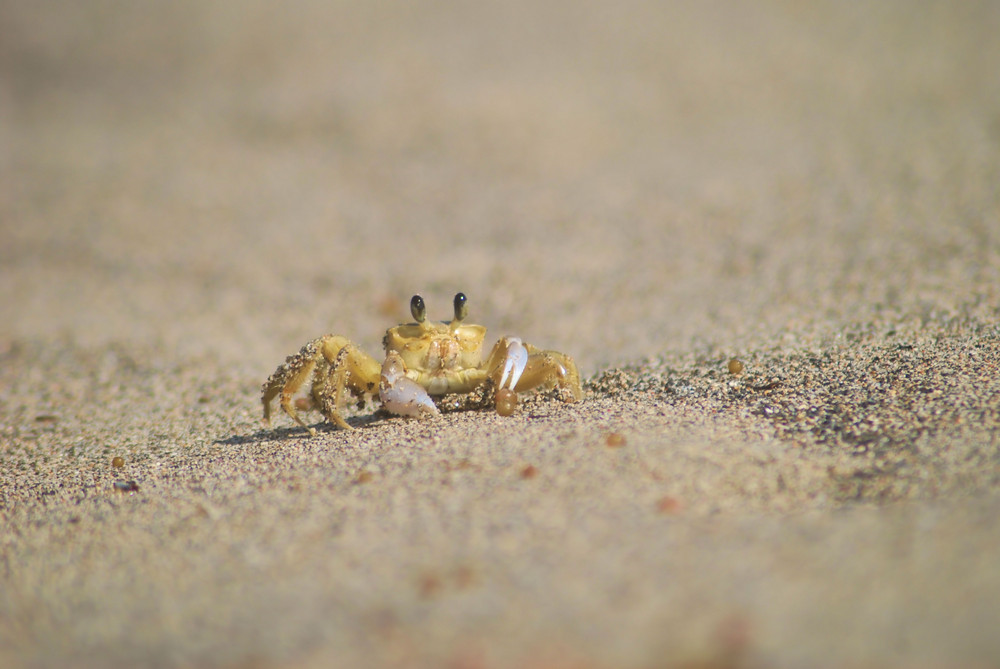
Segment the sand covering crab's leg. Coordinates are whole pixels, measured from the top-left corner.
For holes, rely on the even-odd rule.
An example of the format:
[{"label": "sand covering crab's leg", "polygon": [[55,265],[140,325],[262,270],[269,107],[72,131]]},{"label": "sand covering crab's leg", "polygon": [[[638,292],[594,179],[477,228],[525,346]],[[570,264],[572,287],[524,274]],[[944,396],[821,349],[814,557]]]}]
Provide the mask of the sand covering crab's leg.
[{"label": "sand covering crab's leg", "polygon": [[315,430],[305,424],[298,414],[291,398],[307,380],[311,378],[310,397],[313,408],[319,409],[328,420],[345,429],[352,429],[340,415],[346,389],[359,398],[375,393],[381,370],[377,361],[360,349],[345,337],[338,335],[327,335],[306,344],[297,354],[288,357],[262,386],[262,401],[264,412],[264,423],[270,423],[271,403],[280,392],[280,406],[294,421],[309,431],[310,435],[315,435]]},{"label": "sand covering crab's leg", "polygon": [[406,376],[406,368],[402,357],[394,351],[389,351],[382,366],[379,387],[380,398],[385,409],[390,412],[398,415],[422,418],[438,415],[439,411],[425,389],[416,382]]}]

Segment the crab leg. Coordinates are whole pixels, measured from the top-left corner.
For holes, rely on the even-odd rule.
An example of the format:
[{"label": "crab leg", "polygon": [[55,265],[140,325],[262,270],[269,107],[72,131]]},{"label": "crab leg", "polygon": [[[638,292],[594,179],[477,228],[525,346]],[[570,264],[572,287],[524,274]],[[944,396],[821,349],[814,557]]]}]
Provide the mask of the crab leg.
[{"label": "crab leg", "polygon": [[579,379],[579,374],[574,361],[569,356],[553,351],[540,351],[532,348],[527,364],[514,389],[518,392],[538,387],[557,387],[561,390],[562,398],[569,402],[582,400],[583,395]]},{"label": "crab leg", "polygon": [[555,351],[541,350],[515,337],[505,337],[498,341],[486,362],[486,368],[496,387],[495,401],[498,413],[509,416],[517,406],[517,393],[537,388],[559,388],[562,399],[569,402],[581,400],[583,395],[576,366],[571,357]]},{"label": "crab leg", "polygon": [[353,429],[341,416],[342,405],[346,395],[351,394],[361,399],[372,395],[379,380],[380,368],[378,362],[359,349],[345,337],[337,335],[327,335],[307,343],[298,353],[287,358],[262,386],[262,400],[265,424],[271,420],[271,404],[277,396],[283,411],[312,435],[316,433],[315,429],[307,425],[298,414],[291,398],[305,383],[310,382],[309,399],[312,408],[320,410],[329,421],[345,429]]},{"label": "crab leg", "polygon": [[398,353],[390,350],[382,367],[379,388],[379,393],[384,408],[388,411],[398,415],[422,418],[438,415],[439,411],[426,391],[416,382],[406,376],[406,368],[402,358]]}]

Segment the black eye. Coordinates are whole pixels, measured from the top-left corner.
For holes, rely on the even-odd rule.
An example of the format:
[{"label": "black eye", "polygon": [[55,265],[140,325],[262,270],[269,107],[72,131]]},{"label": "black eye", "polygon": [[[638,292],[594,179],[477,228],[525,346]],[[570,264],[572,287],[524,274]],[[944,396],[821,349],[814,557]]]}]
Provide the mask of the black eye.
[{"label": "black eye", "polygon": [[419,323],[425,322],[426,314],[426,307],[423,298],[419,295],[414,295],[411,299],[410,307],[413,318]]},{"label": "black eye", "polygon": [[467,299],[465,295],[460,292],[455,295],[453,304],[454,306],[454,317],[456,321],[462,321],[466,317],[468,312]]}]

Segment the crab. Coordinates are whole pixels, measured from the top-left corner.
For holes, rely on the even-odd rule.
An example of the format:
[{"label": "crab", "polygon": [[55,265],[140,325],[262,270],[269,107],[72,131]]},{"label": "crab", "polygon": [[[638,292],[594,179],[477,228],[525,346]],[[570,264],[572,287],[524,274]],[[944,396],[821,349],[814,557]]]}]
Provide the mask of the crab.
[{"label": "crab", "polygon": [[[427,321],[425,301],[419,294],[412,297],[410,307],[414,322],[400,324],[387,330],[383,342],[386,358],[380,363],[342,335],[326,335],[309,342],[277,368],[262,386],[263,419],[266,425],[270,423],[272,402],[277,398],[282,409],[291,419],[315,436],[317,430],[305,424],[296,408],[319,410],[330,423],[345,429],[354,429],[343,417],[342,410],[349,393],[361,407],[377,393],[385,410],[392,414],[421,418],[435,417],[441,412],[434,400],[450,394],[479,394],[488,407],[491,400],[498,414],[509,417],[516,410],[518,393],[536,389],[556,389],[561,400],[572,403],[583,398],[578,370],[571,356],[556,351],[539,349],[515,337],[502,337],[483,361],[482,351],[486,330],[485,326],[463,322],[468,314],[467,297],[459,292],[453,299],[454,316],[451,321]],[[293,403],[293,395],[309,382],[308,397],[298,403]]]}]

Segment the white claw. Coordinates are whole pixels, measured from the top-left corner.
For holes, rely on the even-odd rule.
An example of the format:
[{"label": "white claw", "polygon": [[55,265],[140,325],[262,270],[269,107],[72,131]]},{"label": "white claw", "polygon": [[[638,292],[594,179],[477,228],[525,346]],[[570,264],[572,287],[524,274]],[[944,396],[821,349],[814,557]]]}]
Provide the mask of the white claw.
[{"label": "white claw", "polygon": [[430,396],[419,384],[405,376],[405,366],[401,357],[395,352],[389,352],[382,367],[379,388],[380,398],[385,409],[394,414],[421,418],[438,415],[439,412]]},{"label": "white claw", "polygon": [[508,340],[508,346],[503,370],[499,384],[500,388],[514,389],[520,377],[527,365],[529,355],[520,338],[513,337]]}]

